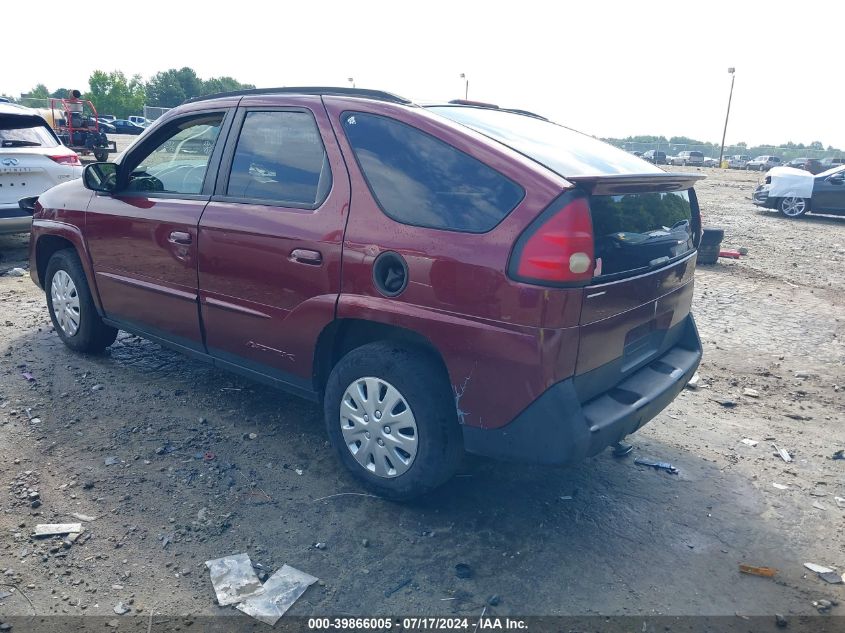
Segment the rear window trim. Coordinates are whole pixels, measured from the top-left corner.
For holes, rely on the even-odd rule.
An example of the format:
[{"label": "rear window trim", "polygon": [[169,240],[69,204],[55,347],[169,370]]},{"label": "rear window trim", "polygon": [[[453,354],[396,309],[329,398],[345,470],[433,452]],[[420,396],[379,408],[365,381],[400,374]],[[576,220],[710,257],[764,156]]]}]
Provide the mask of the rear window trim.
[{"label": "rear window trim", "polygon": [[[340,129],[345,131],[343,121],[347,115],[363,115],[381,118],[407,126],[420,133],[424,134],[458,152],[480,163],[507,181],[518,187],[522,194],[516,203],[498,222],[488,229],[483,231],[475,231],[464,229],[439,226],[433,226],[421,223],[402,221],[387,211],[376,194],[361,164],[356,151],[347,137],[345,139],[351,149],[355,163],[375,203],[385,216],[394,221],[405,226],[452,233],[475,235],[485,235],[493,231],[499,226],[526,200],[527,192],[524,186],[482,160],[446,141],[414,125],[393,117],[366,111],[344,110],[339,117]],[[463,126],[470,130],[468,126]]]},{"label": "rear window trim", "polygon": [[[32,124],[21,128],[7,128],[10,129],[24,129],[40,127],[46,129],[48,134],[57,145],[51,146],[40,145],[37,147],[48,149],[52,149],[65,146],[59,138],[55,131],[43,117],[37,114],[15,114],[6,114],[0,115],[0,119],[7,118],[11,120],[16,119],[24,120]],[[4,149],[16,149],[10,147]]]}]

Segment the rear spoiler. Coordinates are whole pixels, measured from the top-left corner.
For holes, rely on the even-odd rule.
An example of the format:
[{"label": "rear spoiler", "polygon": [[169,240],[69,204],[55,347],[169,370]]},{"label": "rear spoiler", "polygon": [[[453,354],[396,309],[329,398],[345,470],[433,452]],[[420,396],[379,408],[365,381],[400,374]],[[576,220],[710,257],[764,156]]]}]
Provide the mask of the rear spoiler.
[{"label": "rear spoiler", "polygon": [[614,174],[566,177],[570,181],[580,185],[591,194],[600,195],[614,195],[647,192],[662,192],[686,190],[692,188],[696,182],[705,178],[704,174],[667,172],[660,173],[632,174]]}]

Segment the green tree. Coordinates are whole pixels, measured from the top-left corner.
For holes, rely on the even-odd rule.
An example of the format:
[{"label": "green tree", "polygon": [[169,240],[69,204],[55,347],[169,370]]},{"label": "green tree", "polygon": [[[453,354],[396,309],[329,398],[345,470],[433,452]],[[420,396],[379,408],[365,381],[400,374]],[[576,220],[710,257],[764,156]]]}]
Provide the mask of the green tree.
[{"label": "green tree", "polygon": [[48,107],[49,105],[50,92],[44,84],[39,83],[28,93],[21,95],[21,104],[28,107]]},{"label": "green tree", "polygon": [[242,84],[233,78],[228,76],[213,78],[204,81],[201,94],[204,95],[248,89],[253,89],[256,87],[251,84]]},{"label": "green tree", "polygon": [[141,113],[145,99],[144,85],[141,78],[138,74],[128,80],[122,71],[107,72],[100,70],[95,70],[89,78],[89,91],[84,97],[89,99],[100,114],[111,114],[120,118]]},{"label": "green tree", "polygon": [[171,69],[166,71],[160,71],[147,82],[145,87],[148,105],[164,107],[174,107],[184,102],[187,97],[175,69]]}]

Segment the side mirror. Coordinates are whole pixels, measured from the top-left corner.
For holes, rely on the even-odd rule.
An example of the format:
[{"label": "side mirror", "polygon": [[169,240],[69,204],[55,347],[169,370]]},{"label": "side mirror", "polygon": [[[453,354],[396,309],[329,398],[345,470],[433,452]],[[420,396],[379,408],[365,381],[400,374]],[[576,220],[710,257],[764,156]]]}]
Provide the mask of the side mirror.
[{"label": "side mirror", "polygon": [[25,211],[32,215],[35,211],[35,207],[39,196],[33,196],[19,199],[18,204],[20,209]]},{"label": "side mirror", "polygon": [[118,165],[114,163],[104,162],[90,163],[84,168],[83,175],[83,182],[85,187],[96,192],[107,193],[112,193],[117,187]]}]

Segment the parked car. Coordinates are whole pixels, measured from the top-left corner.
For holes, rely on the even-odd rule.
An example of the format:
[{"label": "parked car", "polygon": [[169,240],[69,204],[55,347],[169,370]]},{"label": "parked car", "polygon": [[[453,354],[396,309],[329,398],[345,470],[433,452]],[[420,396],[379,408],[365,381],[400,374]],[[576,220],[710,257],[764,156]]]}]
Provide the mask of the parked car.
[{"label": "parked car", "polygon": [[704,156],[702,152],[698,151],[682,151],[676,156],[672,158],[670,164],[684,166],[690,165],[695,166],[703,166],[704,162]]},{"label": "parked car", "polygon": [[[82,181],[56,187],[38,199],[30,245],[31,278],[43,288],[57,335],[72,350],[96,353],[111,344],[120,328],[322,403],[328,437],[340,460],[358,480],[388,498],[406,498],[432,490],[453,475],[464,452],[549,465],[573,463],[618,443],[656,415],[680,393],[700,362],[701,345],[690,309],[701,216],[692,189],[700,174],[667,173],[615,147],[546,120],[493,107],[446,104],[421,107],[397,96],[372,90],[284,88],[193,100],[168,112],[115,163],[88,164]],[[198,135],[212,135],[215,144],[210,154],[163,149]]]},{"label": "parked car", "polygon": [[841,157],[835,157],[831,158],[825,158],[821,160],[821,166],[823,171],[845,165],[845,158]]},{"label": "parked car", "polygon": [[0,233],[5,234],[29,231],[32,214],[19,206],[20,199],[39,195],[56,184],[79,178],[82,172],[81,162],[77,154],[63,145],[45,119],[32,109],[8,103],[0,103]]},{"label": "parked car", "polygon": [[793,168],[805,170],[813,174],[817,174],[826,170],[818,159],[806,158],[797,158],[791,160],[784,165]]},{"label": "parked car", "polygon": [[111,124],[115,129],[115,133],[120,134],[140,135],[146,129],[130,121],[122,119],[116,119]]},{"label": "parked car", "polygon": [[126,118],[131,122],[144,128],[148,127],[152,122],[144,117],[142,116],[130,116]]},{"label": "parked car", "polygon": [[634,150],[630,152],[630,153],[634,155],[634,156],[641,157],[643,156],[643,152],[642,152]]},{"label": "parked car", "polygon": [[762,155],[764,156],[759,156],[754,159],[747,162],[744,169],[748,170],[767,171],[770,169],[781,165],[781,160],[779,157],[770,155]]},{"label": "parked car", "polygon": [[654,150],[647,150],[642,156],[643,159],[656,164],[667,164],[667,157],[665,152]]},{"label": "parked car", "polygon": [[845,166],[839,166],[816,175],[808,172],[787,167],[773,168],[767,175],[763,184],[757,187],[753,194],[752,199],[755,205],[777,209],[789,218],[796,218],[809,213],[819,213],[839,215],[845,215]]},{"label": "parked car", "polygon": [[719,165],[719,161],[717,158],[711,157],[705,157],[703,161],[703,166],[708,167],[718,167]]},{"label": "parked car", "polygon": [[98,117],[97,122],[99,128],[101,132],[108,133],[115,133],[116,129],[114,125],[110,122],[102,119]]},{"label": "parked car", "polygon": [[747,155],[733,155],[728,158],[728,167],[731,169],[745,169],[746,166],[751,159],[751,157]]},{"label": "parked car", "polygon": [[101,122],[106,121],[104,122],[110,123],[116,120],[116,118],[114,115],[106,114],[100,114],[98,113],[97,119]]}]

